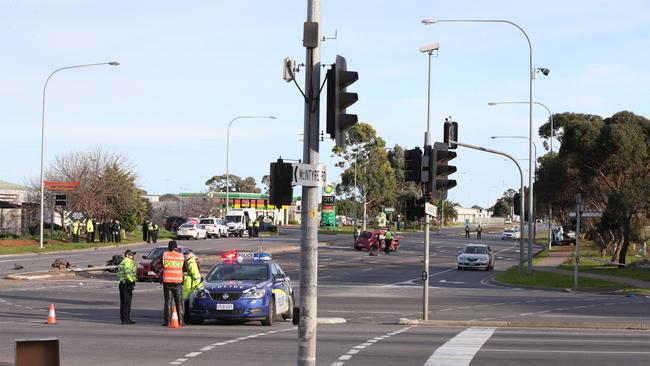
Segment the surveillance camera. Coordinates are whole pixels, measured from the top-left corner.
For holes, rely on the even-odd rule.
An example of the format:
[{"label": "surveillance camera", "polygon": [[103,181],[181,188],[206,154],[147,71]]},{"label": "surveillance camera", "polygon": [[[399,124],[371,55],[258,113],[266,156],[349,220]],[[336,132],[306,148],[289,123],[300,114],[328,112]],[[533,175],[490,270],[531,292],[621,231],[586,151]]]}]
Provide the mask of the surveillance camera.
[{"label": "surveillance camera", "polygon": [[548,75],[550,72],[551,71],[547,68],[538,68],[538,69],[544,76],[548,76]]},{"label": "surveillance camera", "polygon": [[431,52],[435,50],[439,50],[439,43],[433,43],[431,44],[430,44],[422,46],[419,47],[419,51],[424,53],[427,52]]}]

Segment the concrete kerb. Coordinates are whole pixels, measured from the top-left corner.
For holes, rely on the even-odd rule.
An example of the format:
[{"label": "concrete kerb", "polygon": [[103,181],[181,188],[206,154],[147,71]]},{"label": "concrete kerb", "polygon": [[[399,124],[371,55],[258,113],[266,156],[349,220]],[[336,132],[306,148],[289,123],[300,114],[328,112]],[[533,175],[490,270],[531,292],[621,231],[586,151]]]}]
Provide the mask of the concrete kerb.
[{"label": "concrete kerb", "polygon": [[552,328],[575,329],[595,329],[618,330],[650,330],[650,324],[644,323],[555,323],[527,321],[473,321],[451,320],[422,320],[416,319],[400,318],[397,322],[392,324],[405,325],[432,326],[441,327],[457,326],[466,327],[489,327],[512,328]]}]

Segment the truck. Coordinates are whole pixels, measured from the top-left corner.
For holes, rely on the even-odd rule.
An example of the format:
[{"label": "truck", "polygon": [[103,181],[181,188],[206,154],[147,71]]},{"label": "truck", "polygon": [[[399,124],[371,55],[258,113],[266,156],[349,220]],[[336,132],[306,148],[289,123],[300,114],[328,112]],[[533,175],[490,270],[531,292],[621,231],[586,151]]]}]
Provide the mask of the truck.
[{"label": "truck", "polygon": [[228,230],[228,236],[237,236],[242,237],[247,231],[247,222],[253,221],[257,218],[255,209],[250,209],[245,208],[241,209],[232,209],[228,210],[225,219]]}]

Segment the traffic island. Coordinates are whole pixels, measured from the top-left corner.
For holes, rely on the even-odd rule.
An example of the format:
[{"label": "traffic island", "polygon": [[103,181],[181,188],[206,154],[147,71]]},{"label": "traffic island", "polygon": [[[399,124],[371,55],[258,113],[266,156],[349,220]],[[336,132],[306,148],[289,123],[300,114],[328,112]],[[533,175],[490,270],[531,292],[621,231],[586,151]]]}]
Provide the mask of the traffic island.
[{"label": "traffic island", "polygon": [[432,326],[441,327],[487,327],[510,328],[553,328],[576,329],[597,329],[620,330],[650,330],[650,324],[646,323],[570,323],[566,322],[556,323],[551,322],[521,321],[474,321],[452,320],[427,320],[400,318],[397,322],[392,324],[405,325]]}]

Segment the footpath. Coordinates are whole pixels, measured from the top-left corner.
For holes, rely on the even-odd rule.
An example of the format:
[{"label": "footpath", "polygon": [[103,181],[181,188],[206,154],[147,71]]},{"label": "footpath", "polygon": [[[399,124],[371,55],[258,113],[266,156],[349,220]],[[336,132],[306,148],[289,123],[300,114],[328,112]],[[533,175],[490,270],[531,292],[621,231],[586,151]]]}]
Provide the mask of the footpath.
[{"label": "footpath", "polygon": [[[566,247],[568,250],[557,249],[549,253],[549,256],[544,258],[535,265],[535,270],[557,273],[567,275],[573,275],[574,271],[556,268],[569,258],[573,258],[574,254],[573,247]],[[637,279],[611,275],[580,272],[579,276],[583,278],[588,278],[604,280],[620,283],[631,287],[640,288],[650,288],[650,282]]]}]

